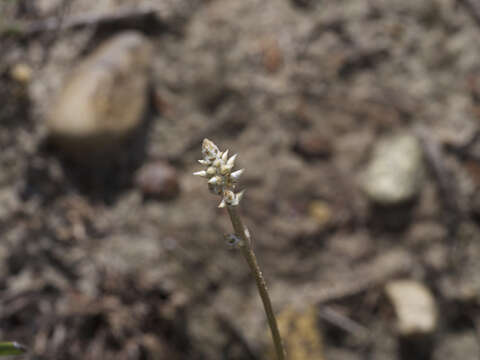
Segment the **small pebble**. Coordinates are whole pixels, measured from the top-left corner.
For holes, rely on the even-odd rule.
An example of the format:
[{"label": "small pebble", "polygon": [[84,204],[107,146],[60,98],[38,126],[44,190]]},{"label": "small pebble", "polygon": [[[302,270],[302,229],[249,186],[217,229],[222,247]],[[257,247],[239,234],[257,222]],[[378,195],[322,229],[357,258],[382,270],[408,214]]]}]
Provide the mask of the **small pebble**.
[{"label": "small pebble", "polygon": [[314,218],[320,227],[324,227],[331,221],[332,217],[332,211],[328,203],[324,201],[319,200],[315,200],[310,203],[309,208],[309,215]]},{"label": "small pebble", "polygon": [[277,40],[272,38],[265,38],[261,43],[262,54],[263,60],[263,64],[266,70],[270,73],[275,73],[282,67],[283,63],[283,56],[282,51],[279,45]]},{"label": "small pebble", "polygon": [[135,183],[145,196],[147,196],[164,199],[170,199],[178,195],[179,191],[179,185],[177,172],[174,167],[163,161],[156,161],[144,165],[137,173],[135,177]]},{"label": "small pebble", "polygon": [[412,280],[395,280],[388,283],[385,288],[385,292],[395,311],[397,319],[397,329],[400,336],[407,337],[425,335],[430,335],[437,329],[437,310],[435,301],[433,296],[429,289],[422,284]]},{"label": "small pebble", "polygon": [[11,68],[10,73],[11,78],[21,84],[25,85],[29,83],[32,77],[33,72],[30,66],[26,64],[22,63],[18,63]]},{"label": "small pebble", "polygon": [[294,150],[305,158],[309,159],[320,158],[326,158],[332,155],[332,145],[329,139],[328,139],[322,134],[318,132],[310,132],[308,133],[304,133],[299,136],[298,137],[294,147]]},{"label": "small pebble", "polygon": [[379,205],[388,206],[396,206],[407,202],[419,194],[422,182],[424,171],[425,173],[422,150],[417,138],[412,135],[406,134],[402,134],[384,138],[375,146],[372,158],[367,168],[363,181],[363,190],[371,201]]}]

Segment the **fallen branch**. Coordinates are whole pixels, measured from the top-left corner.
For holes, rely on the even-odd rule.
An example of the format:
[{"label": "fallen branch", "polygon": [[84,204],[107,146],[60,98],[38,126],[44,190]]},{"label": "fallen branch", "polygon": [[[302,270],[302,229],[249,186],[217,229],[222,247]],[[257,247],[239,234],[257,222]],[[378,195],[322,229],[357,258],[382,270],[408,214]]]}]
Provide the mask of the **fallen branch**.
[{"label": "fallen branch", "polygon": [[444,216],[448,232],[448,236],[451,241],[455,239],[463,216],[457,201],[458,196],[458,192],[451,173],[446,169],[444,161],[445,157],[443,153],[440,145],[429,133],[425,128],[417,127],[415,130],[416,134],[419,139],[422,146],[425,159],[437,183],[439,197],[443,205]]},{"label": "fallen branch", "polygon": [[319,315],[322,319],[351,334],[362,340],[369,339],[371,336],[369,329],[358,323],[346,316],[336,311],[332,307],[326,306],[322,306],[319,311]]}]

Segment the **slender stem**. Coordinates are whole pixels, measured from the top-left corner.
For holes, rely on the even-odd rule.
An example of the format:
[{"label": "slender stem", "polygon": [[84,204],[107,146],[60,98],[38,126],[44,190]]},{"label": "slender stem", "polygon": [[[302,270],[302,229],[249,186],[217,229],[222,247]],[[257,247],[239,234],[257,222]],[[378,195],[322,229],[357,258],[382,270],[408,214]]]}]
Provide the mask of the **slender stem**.
[{"label": "slender stem", "polygon": [[251,245],[251,238],[248,229],[243,224],[236,207],[232,206],[227,206],[228,212],[236,235],[241,239],[240,248],[244,257],[246,260],[255,279],[259,294],[262,300],[275,347],[278,360],[286,360],[286,354],[282,342],[276,319],[273,310],[266,284]]}]

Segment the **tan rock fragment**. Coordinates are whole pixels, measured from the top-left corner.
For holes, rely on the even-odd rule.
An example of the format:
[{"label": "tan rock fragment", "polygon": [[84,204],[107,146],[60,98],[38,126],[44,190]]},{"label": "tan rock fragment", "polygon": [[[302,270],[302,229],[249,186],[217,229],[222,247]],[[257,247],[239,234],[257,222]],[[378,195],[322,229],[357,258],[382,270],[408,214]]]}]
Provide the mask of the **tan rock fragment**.
[{"label": "tan rock fragment", "polygon": [[421,335],[430,335],[436,330],[437,324],[437,310],[434,298],[430,291],[424,285],[412,280],[396,280],[386,284],[385,292],[395,311],[397,319],[396,327],[400,335],[405,337]]},{"label": "tan rock fragment", "polygon": [[386,206],[397,205],[408,201],[414,198],[418,194],[420,190],[424,172],[423,156],[421,147],[418,141],[413,135],[407,134],[399,134],[389,137],[383,138],[375,147],[372,158],[365,173],[362,186],[364,191],[370,200],[375,203]]},{"label": "tan rock fragment", "polygon": [[29,83],[32,77],[33,70],[30,66],[24,63],[18,63],[13,66],[10,71],[10,75],[12,79],[13,79],[19,83],[25,85]]},{"label": "tan rock fragment", "polygon": [[91,160],[101,154],[105,154],[116,148],[135,129],[140,125],[147,101],[147,89],[152,50],[149,41],[139,33],[130,31],[119,34],[102,45],[77,66],[60,91],[47,119],[47,125],[50,137],[59,145],[61,149],[79,160]]}]

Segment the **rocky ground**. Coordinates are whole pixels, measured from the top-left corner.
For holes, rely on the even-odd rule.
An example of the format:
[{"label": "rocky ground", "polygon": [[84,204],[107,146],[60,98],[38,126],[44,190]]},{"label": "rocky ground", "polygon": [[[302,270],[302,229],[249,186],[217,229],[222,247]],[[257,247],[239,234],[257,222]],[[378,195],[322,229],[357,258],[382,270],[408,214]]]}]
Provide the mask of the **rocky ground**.
[{"label": "rocky ground", "polygon": [[0,245],[0,339],[22,341],[30,350],[25,359],[273,359],[265,317],[253,283],[241,255],[226,246],[222,235],[231,231],[227,216],[202,180],[190,175],[199,168],[200,146],[204,136],[239,155],[238,168],[246,168],[241,184],[247,191],[241,207],[268,283],[290,359],[399,359],[468,360],[480,357],[480,192],[480,42],[480,9],[473,0],[340,0],[240,0],[96,0],[0,0]]}]

